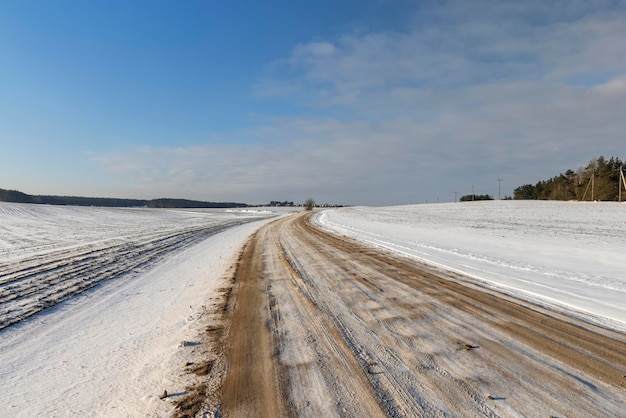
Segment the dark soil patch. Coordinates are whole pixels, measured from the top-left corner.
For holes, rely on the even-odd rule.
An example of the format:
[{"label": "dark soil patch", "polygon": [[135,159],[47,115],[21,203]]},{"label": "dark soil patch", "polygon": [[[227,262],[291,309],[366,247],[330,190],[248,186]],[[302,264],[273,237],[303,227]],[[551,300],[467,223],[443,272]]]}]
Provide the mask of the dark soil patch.
[{"label": "dark soil patch", "polygon": [[188,395],[176,403],[176,412],[174,416],[176,418],[193,418],[200,410],[207,394],[207,386],[203,382],[196,385],[188,388],[187,387]]}]

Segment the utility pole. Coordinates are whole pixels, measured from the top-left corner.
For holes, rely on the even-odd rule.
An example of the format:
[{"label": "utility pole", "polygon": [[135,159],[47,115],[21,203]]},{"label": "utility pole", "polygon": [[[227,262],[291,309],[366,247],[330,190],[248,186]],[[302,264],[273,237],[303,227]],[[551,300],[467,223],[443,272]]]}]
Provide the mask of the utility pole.
[{"label": "utility pole", "polygon": [[594,200],[594,188],[595,168],[595,161],[593,161],[593,165],[592,170],[591,177],[584,194],[581,200],[584,201],[590,186],[591,186],[591,200],[589,201],[593,202]]},{"label": "utility pole", "polygon": [[591,195],[591,200],[593,203],[594,199],[594,188],[595,170],[595,158],[592,170],[591,186],[592,190]]},{"label": "utility pole", "polygon": [[595,187],[593,183],[594,183],[594,179],[596,178],[596,168],[594,165],[593,170],[593,171],[591,174],[591,200],[593,203],[593,192]]},{"label": "utility pole", "polygon": [[[456,191],[454,192],[455,196],[454,200],[456,203],[457,199],[457,193],[459,192]],[[621,187],[620,190],[621,192]]]},{"label": "utility pole", "polygon": [[501,182],[504,180],[500,179],[497,179],[498,183],[498,200],[501,200]]},{"label": "utility pole", "polygon": [[619,186],[619,200],[621,203],[622,199],[622,182],[624,185],[624,190],[626,190],[626,177],[624,177],[624,167],[622,164],[619,168],[619,174],[620,178],[622,181]]},{"label": "utility pole", "polygon": [[472,201],[476,200],[475,199],[474,185],[472,185]]}]

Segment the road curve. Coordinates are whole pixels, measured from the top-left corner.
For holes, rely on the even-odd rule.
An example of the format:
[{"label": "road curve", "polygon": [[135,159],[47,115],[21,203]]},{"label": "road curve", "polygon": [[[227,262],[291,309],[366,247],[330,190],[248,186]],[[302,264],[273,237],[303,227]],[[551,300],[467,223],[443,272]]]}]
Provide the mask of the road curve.
[{"label": "road curve", "polygon": [[258,231],[242,252],[225,309],[224,351],[227,371],[219,394],[220,414],[226,417],[257,416],[347,417],[472,416],[622,416],[626,402],[626,336],[456,279],[453,274],[439,272],[411,260],[369,248],[347,238],[332,235],[310,224],[311,214],[298,214],[274,221]]}]

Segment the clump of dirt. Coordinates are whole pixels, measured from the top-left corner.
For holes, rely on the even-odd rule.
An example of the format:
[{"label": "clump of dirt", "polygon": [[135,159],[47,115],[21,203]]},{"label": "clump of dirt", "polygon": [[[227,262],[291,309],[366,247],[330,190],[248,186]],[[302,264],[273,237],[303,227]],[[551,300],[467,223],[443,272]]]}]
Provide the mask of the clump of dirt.
[{"label": "clump of dirt", "polygon": [[[186,373],[197,375],[197,383],[186,388],[186,394],[174,403],[175,409],[174,418],[194,417],[203,413],[209,413],[209,416],[219,416],[220,404],[220,391],[227,369],[225,357],[226,343],[230,327],[229,312],[232,308],[233,288],[236,282],[235,274],[239,261],[228,270],[224,278],[225,286],[217,289],[219,295],[213,303],[214,308],[209,312],[211,316],[206,325],[205,334],[200,338],[208,343],[208,351],[202,353],[199,362],[197,354],[194,360],[187,361],[184,365]],[[243,249],[239,255],[240,261],[242,257]]]},{"label": "clump of dirt", "polygon": [[193,418],[201,409],[207,394],[207,387],[205,383],[199,383],[186,389],[189,393],[182,399],[176,403],[176,412],[174,416],[176,418]]},{"label": "clump of dirt", "polygon": [[195,367],[189,369],[189,372],[193,373],[199,376],[204,376],[208,375],[211,371],[215,362],[213,361],[207,361],[195,366]]},{"label": "clump of dirt", "polygon": [[218,341],[222,339],[224,332],[224,327],[220,325],[211,325],[206,328],[206,331],[209,335],[214,341]]}]

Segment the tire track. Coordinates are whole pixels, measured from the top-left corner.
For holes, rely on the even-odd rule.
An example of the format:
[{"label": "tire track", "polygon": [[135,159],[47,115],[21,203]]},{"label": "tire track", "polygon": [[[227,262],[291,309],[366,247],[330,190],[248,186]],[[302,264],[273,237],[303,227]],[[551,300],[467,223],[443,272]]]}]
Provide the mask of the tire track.
[{"label": "tire track", "polygon": [[[298,215],[276,221],[262,228],[252,244],[257,249],[241,259],[238,282],[263,277],[263,285],[248,288],[260,293],[253,297],[267,301],[261,306],[238,302],[232,314],[254,308],[250,321],[231,322],[229,338],[240,357],[229,357],[229,367],[238,369],[236,381],[254,391],[254,365],[237,360],[254,354],[245,350],[259,350],[276,353],[262,367],[272,367],[275,381],[273,396],[284,406],[283,416],[332,416],[353,417],[383,415],[394,417],[419,416],[620,416],[626,403],[626,336],[475,285],[407,259],[366,247],[355,241],[330,234],[312,225],[308,215]],[[227,417],[256,416],[254,408],[233,408],[239,395],[227,388],[221,395],[231,397],[224,411]],[[268,327],[273,339],[255,340],[248,330],[255,326]],[[249,338],[246,349],[234,337],[247,333]]]},{"label": "tire track", "polygon": [[232,294],[231,306],[234,303],[234,308],[231,312],[231,329],[230,342],[227,351],[227,360],[229,367],[222,390],[222,404],[227,416],[249,416],[253,414],[260,417],[282,416],[283,402],[272,358],[272,336],[267,328],[268,295],[265,288],[266,284],[262,270],[262,249],[258,244],[258,237],[254,235],[244,249],[235,276],[236,289]]}]

